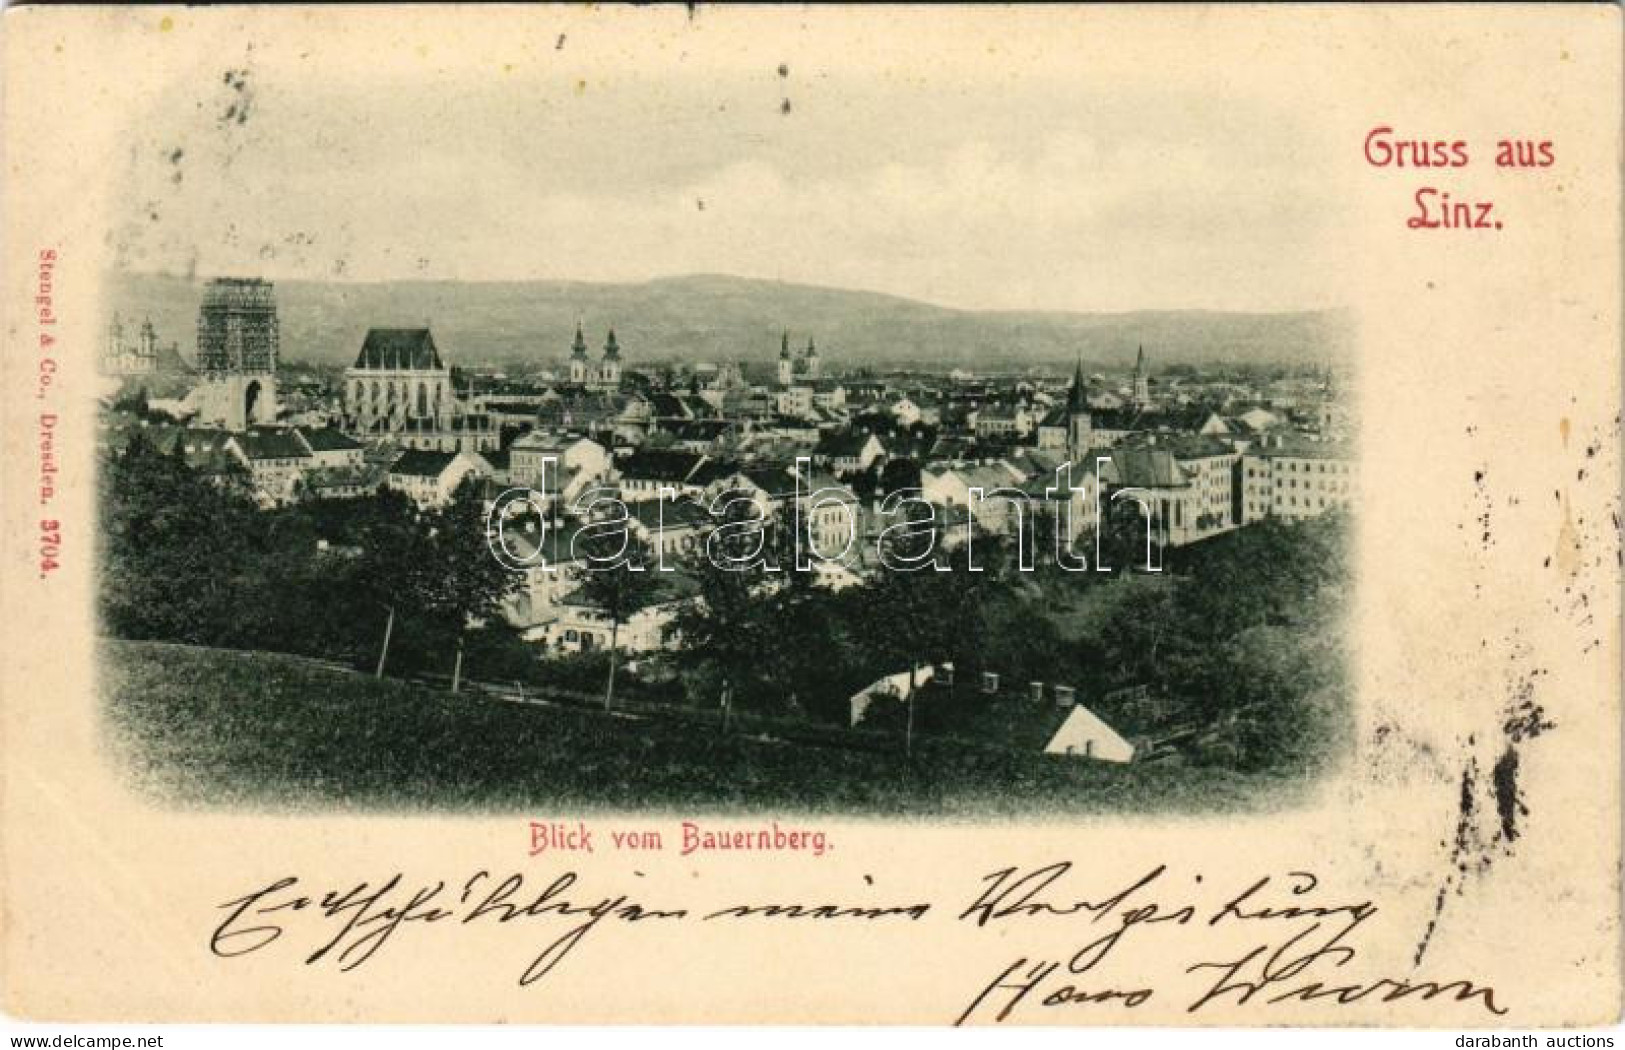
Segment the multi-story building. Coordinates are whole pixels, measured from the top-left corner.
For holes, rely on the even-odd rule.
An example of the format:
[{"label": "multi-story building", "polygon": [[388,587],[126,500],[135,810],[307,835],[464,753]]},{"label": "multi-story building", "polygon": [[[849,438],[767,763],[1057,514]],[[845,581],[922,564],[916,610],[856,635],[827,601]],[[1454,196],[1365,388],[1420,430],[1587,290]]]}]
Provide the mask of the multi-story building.
[{"label": "multi-story building", "polygon": [[[613,474],[613,460],[608,449],[594,440],[576,435],[563,435],[541,431],[533,431],[518,437],[509,448],[508,474],[513,483],[538,487],[544,481],[560,488],[566,500],[572,500],[588,485],[609,481]],[[551,476],[544,478],[544,469],[551,471]]]},{"label": "multi-story building", "polygon": [[1021,404],[989,404],[977,410],[974,427],[977,438],[988,440],[1014,441],[1024,438],[1032,431],[1034,424],[1032,414],[1026,406]]},{"label": "multi-story building", "polygon": [[1100,468],[1103,506],[1131,500],[1140,504],[1150,518],[1151,536],[1159,546],[1175,547],[1193,543],[1235,528],[1242,524],[1238,504],[1240,453],[1225,441],[1193,435],[1148,436],[1126,447],[1116,447],[1102,453],[1105,459]]},{"label": "multi-story building", "polygon": [[311,466],[315,468],[360,468],[364,462],[364,445],[331,427],[311,428],[294,428],[293,434],[305,445],[311,456]]},{"label": "multi-story building", "polygon": [[1351,505],[1356,489],[1357,473],[1351,447],[1339,442],[1321,442],[1272,437],[1247,452],[1242,459],[1242,520],[1249,523],[1271,517],[1292,521],[1317,516],[1331,509]]},{"label": "multi-story building", "polygon": [[304,477],[313,465],[313,458],[309,448],[293,430],[251,429],[232,435],[231,444],[249,470],[255,492],[263,504],[278,505],[293,501],[301,496]]},{"label": "multi-story building", "polygon": [[644,448],[617,462],[618,485],[622,500],[631,503],[661,499],[664,492],[673,497],[699,498],[711,479],[705,467],[716,464],[707,454],[675,449],[653,450]]}]

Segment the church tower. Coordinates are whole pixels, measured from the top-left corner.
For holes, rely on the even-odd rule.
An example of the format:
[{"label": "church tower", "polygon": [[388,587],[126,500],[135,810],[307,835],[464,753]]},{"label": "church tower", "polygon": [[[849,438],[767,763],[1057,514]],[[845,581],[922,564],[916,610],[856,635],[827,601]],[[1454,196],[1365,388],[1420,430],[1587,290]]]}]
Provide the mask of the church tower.
[{"label": "church tower", "polygon": [[1068,436],[1067,447],[1070,460],[1076,464],[1088,454],[1092,441],[1092,421],[1088,408],[1085,383],[1082,371],[1080,358],[1077,362],[1067,402]]},{"label": "church tower", "polygon": [[781,348],[777,368],[778,385],[782,387],[790,387],[793,377],[793,362],[789,345],[788,332],[784,331],[781,340]]},{"label": "church tower", "polygon": [[587,349],[581,322],[578,320],[569,363],[569,378],[572,383],[583,384],[587,383],[589,366],[587,355]]},{"label": "church tower", "polygon": [[140,330],[139,343],[137,352],[144,372],[150,372],[156,370],[157,354],[156,332],[153,324],[149,316],[144,322]]},{"label": "church tower", "polygon": [[1149,376],[1147,371],[1143,345],[1139,346],[1133,381],[1133,401],[1136,408],[1145,408],[1150,404],[1149,383]]},{"label": "church tower", "polygon": [[119,314],[115,312],[107,330],[106,339],[106,348],[103,355],[104,362],[116,362],[123,354],[124,337],[122,320]]},{"label": "church tower", "polygon": [[809,380],[816,380],[820,378],[821,364],[813,338],[809,336],[804,358],[804,369],[806,376]]},{"label": "church tower", "polygon": [[621,381],[621,370],[620,349],[612,326],[608,333],[598,374],[598,384],[609,389],[618,389]]},{"label": "church tower", "polygon": [[279,353],[279,324],[272,283],[256,278],[215,278],[205,287],[197,325],[197,360],[204,379],[198,393],[201,420],[239,432],[251,425],[274,422],[278,414],[277,373]]},{"label": "church tower", "polygon": [[107,331],[107,341],[98,363],[99,371],[105,375],[118,376],[150,374],[158,370],[158,352],[155,330],[149,317],[141,327],[138,340],[133,346],[126,341],[122,321],[116,313]]}]

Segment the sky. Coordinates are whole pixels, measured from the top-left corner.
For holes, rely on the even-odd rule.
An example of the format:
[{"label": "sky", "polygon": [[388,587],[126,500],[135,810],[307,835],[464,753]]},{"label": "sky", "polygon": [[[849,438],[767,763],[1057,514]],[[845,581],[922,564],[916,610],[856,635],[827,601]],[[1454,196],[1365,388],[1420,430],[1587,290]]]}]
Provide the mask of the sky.
[{"label": "sky", "polygon": [[752,41],[688,28],[613,45],[589,23],[571,33],[530,33],[524,47],[441,47],[408,39],[376,41],[380,62],[356,62],[365,43],[231,37],[206,60],[183,63],[154,92],[151,118],[133,132],[126,170],[115,173],[121,220],[112,234],[120,265],[133,270],[339,280],[409,279],[634,281],[693,273],[715,273],[880,291],[964,309],[1107,311],[1158,308],[1294,311],[1340,304],[1326,261],[1338,242],[1316,130],[1219,75],[1171,77],[1156,63],[1092,70],[1030,37],[1028,51],[926,43],[887,52],[900,38],[845,47],[825,35]]}]

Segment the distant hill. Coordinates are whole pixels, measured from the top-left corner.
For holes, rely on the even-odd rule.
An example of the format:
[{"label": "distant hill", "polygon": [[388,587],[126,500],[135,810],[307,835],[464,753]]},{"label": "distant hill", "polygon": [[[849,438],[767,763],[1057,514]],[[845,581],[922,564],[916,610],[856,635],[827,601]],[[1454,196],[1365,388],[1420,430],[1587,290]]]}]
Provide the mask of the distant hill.
[{"label": "distant hill", "polygon": [[[578,316],[584,318],[595,357],[609,325],[613,324],[629,365],[666,360],[763,362],[776,356],[785,328],[798,349],[813,335],[828,366],[874,365],[994,368],[1070,363],[1080,355],[1090,367],[1116,369],[1131,365],[1137,346],[1144,344],[1154,365],[1234,363],[1295,365],[1342,361],[1350,350],[1352,323],[1344,311],[1261,314],[1200,311],[1153,311],[1113,314],[956,310],[883,294],[724,276],[689,276],[626,284],[548,281],[468,283],[442,281],[342,282],[285,281],[277,283],[284,360],[347,365],[354,359],[368,327],[429,325],[452,364],[551,365],[566,356]],[[201,282],[168,275],[120,274],[110,277],[114,305],[126,318],[152,316],[161,342],[178,341],[183,355],[192,359]]]}]

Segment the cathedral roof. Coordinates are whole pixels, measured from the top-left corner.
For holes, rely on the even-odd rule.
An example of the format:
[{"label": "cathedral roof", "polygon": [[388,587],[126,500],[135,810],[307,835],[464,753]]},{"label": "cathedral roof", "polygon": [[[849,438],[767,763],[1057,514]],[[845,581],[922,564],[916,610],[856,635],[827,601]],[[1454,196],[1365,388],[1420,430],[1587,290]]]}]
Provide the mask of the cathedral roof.
[{"label": "cathedral roof", "polygon": [[444,367],[429,329],[374,328],[369,330],[354,366],[358,369],[383,370],[440,370]]}]

